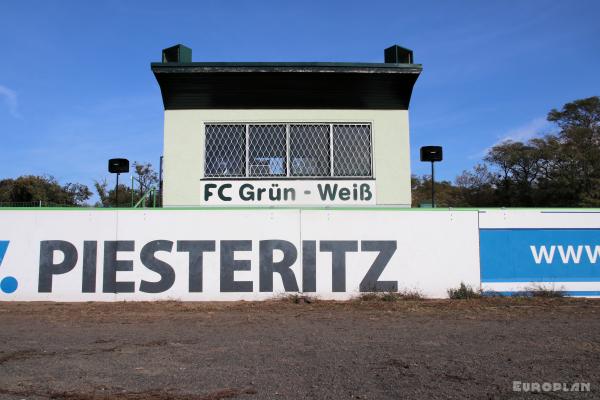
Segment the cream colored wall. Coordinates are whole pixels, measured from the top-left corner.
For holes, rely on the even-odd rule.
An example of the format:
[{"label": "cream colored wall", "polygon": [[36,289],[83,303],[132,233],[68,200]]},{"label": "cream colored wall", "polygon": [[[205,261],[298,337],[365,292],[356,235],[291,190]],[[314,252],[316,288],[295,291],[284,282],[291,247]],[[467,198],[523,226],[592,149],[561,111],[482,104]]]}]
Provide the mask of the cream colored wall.
[{"label": "cream colored wall", "polygon": [[376,181],[376,191],[377,205],[387,205],[410,206],[411,201],[410,182],[410,157],[408,112],[404,110],[166,110],[165,115],[163,172],[164,186],[163,198],[164,206],[201,206],[200,181],[203,177],[204,155],[204,123],[233,122],[249,123],[256,122],[341,122],[356,123],[365,122],[372,123],[374,163],[374,174]]}]

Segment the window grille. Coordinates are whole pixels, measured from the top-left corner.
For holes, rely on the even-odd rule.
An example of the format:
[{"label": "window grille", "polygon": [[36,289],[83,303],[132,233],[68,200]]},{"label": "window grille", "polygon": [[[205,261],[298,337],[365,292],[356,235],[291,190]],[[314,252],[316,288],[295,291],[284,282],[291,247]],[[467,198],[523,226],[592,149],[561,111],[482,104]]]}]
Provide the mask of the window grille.
[{"label": "window grille", "polygon": [[330,160],[330,125],[290,125],[290,154],[291,176],[318,177],[331,176]]},{"label": "window grille", "polygon": [[246,125],[214,124],[216,125],[206,125],[205,130],[205,176],[210,177],[244,177],[246,173],[245,161],[246,155]]},{"label": "window grille", "polygon": [[372,145],[370,124],[287,124],[266,123],[262,124],[206,124],[205,129],[205,177],[253,177],[257,178],[280,177],[372,177]]},{"label": "window grille", "polygon": [[372,175],[371,168],[371,137],[370,126],[366,125],[349,125],[333,125],[333,152],[334,168],[333,175],[341,177],[367,177]]},{"label": "window grille", "polygon": [[287,172],[286,151],[286,125],[249,125],[249,159],[248,163],[249,172],[249,176],[254,177],[281,176],[286,176]]}]

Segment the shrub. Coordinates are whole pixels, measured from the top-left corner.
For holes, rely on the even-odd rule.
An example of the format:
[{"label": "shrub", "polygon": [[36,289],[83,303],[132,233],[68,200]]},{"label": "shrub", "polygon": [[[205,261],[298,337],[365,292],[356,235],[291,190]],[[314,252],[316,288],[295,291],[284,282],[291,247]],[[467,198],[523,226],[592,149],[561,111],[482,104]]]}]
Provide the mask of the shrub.
[{"label": "shrub", "polygon": [[529,297],[550,298],[561,298],[565,296],[565,292],[561,290],[558,290],[553,287],[544,287],[546,286],[533,286],[528,288],[524,291],[517,294],[517,296],[524,297]]},{"label": "shrub", "polygon": [[362,301],[378,301],[393,302],[401,300],[420,300],[424,299],[423,294],[417,290],[412,290],[407,289],[396,292],[392,291],[382,292],[366,292],[362,293],[358,296],[357,300]]},{"label": "shrub", "polygon": [[472,287],[461,282],[460,286],[457,288],[452,288],[447,290],[448,295],[450,299],[470,299],[481,298],[482,294],[480,290],[476,290],[472,288]]},{"label": "shrub", "polygon": [[308,304],[312,303],[316,301],[316,298],[310,296],[304,295],[297,293],[293,293],[291,294],[283,294],[277,298],[281,301],[288,302],[296,304],[304,304],[304,303]]}]

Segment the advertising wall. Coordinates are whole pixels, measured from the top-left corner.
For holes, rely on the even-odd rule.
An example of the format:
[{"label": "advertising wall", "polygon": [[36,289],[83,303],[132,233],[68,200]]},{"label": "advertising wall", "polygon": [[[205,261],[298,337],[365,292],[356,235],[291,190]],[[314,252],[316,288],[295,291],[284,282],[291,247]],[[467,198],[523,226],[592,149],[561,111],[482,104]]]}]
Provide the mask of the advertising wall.
[{"label": "advertising wall", "polygon": [[261,300],[288,293],[302,293],[322,299],[349,300],[363,292],[417,290],[429,298],[447,298],[447,289],[456,287],[462,282],[489,292],[512,294],[538,287],[563,291],[570,296],[600,296],[600,210],[553,211],[549,210],[418,210],[370,208],[321,209],[216,209],[186,210],[0,210],[0,301],[87,301],[166,300],[206,301]]},{"label": "advertising wall", "polygon": [[349,299],[362,292],[419,289],[428,297],[444,297],[448,288],[457,286],[462,282],[477,286],[479,281],[477,242],[477,213],[472,211],[455,212],[447,211],[410,212],[379,209],[343,210],[256,209],[252,210],[123,210],[0,211],[0,230],[6,250],[0,269],[0,279],[11,278],[0,295],[2,300],[101,301],[126,300],[259,300],[286,293],[302,292],[323,299]]},{"label": "advertising wall", "polygon": [[600,296],[600,211],[590,210],[546,210],[538,211],[520,210],[500,211],[481,212],[479,220],[480,232],[481,278],[483,290],[493,291],[509,295],[537,288],[543,288],[561,291],[570,296]]}]

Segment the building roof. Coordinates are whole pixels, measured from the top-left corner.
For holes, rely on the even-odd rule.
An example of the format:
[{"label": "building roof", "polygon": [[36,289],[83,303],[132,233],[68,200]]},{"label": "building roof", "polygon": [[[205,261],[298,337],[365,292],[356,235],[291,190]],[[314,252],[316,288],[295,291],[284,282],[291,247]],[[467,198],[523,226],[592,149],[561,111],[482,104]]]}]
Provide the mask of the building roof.
[{"label": "building roof", "polygon": [[[389,62],[383,63],[270,62],[173,62],[163,54],[164,63],[151,63],[151,68],[160,86],[165,110],[190,109],[403,109],[408,109],[413,87],[423,67],[419,64]],[[184,61],[191,60],[191,49],[189,55]],[[408,60],[412,60],[412,51],[399,48],[411,52]],[[176,46],[165,51],[173,50]]]}]

